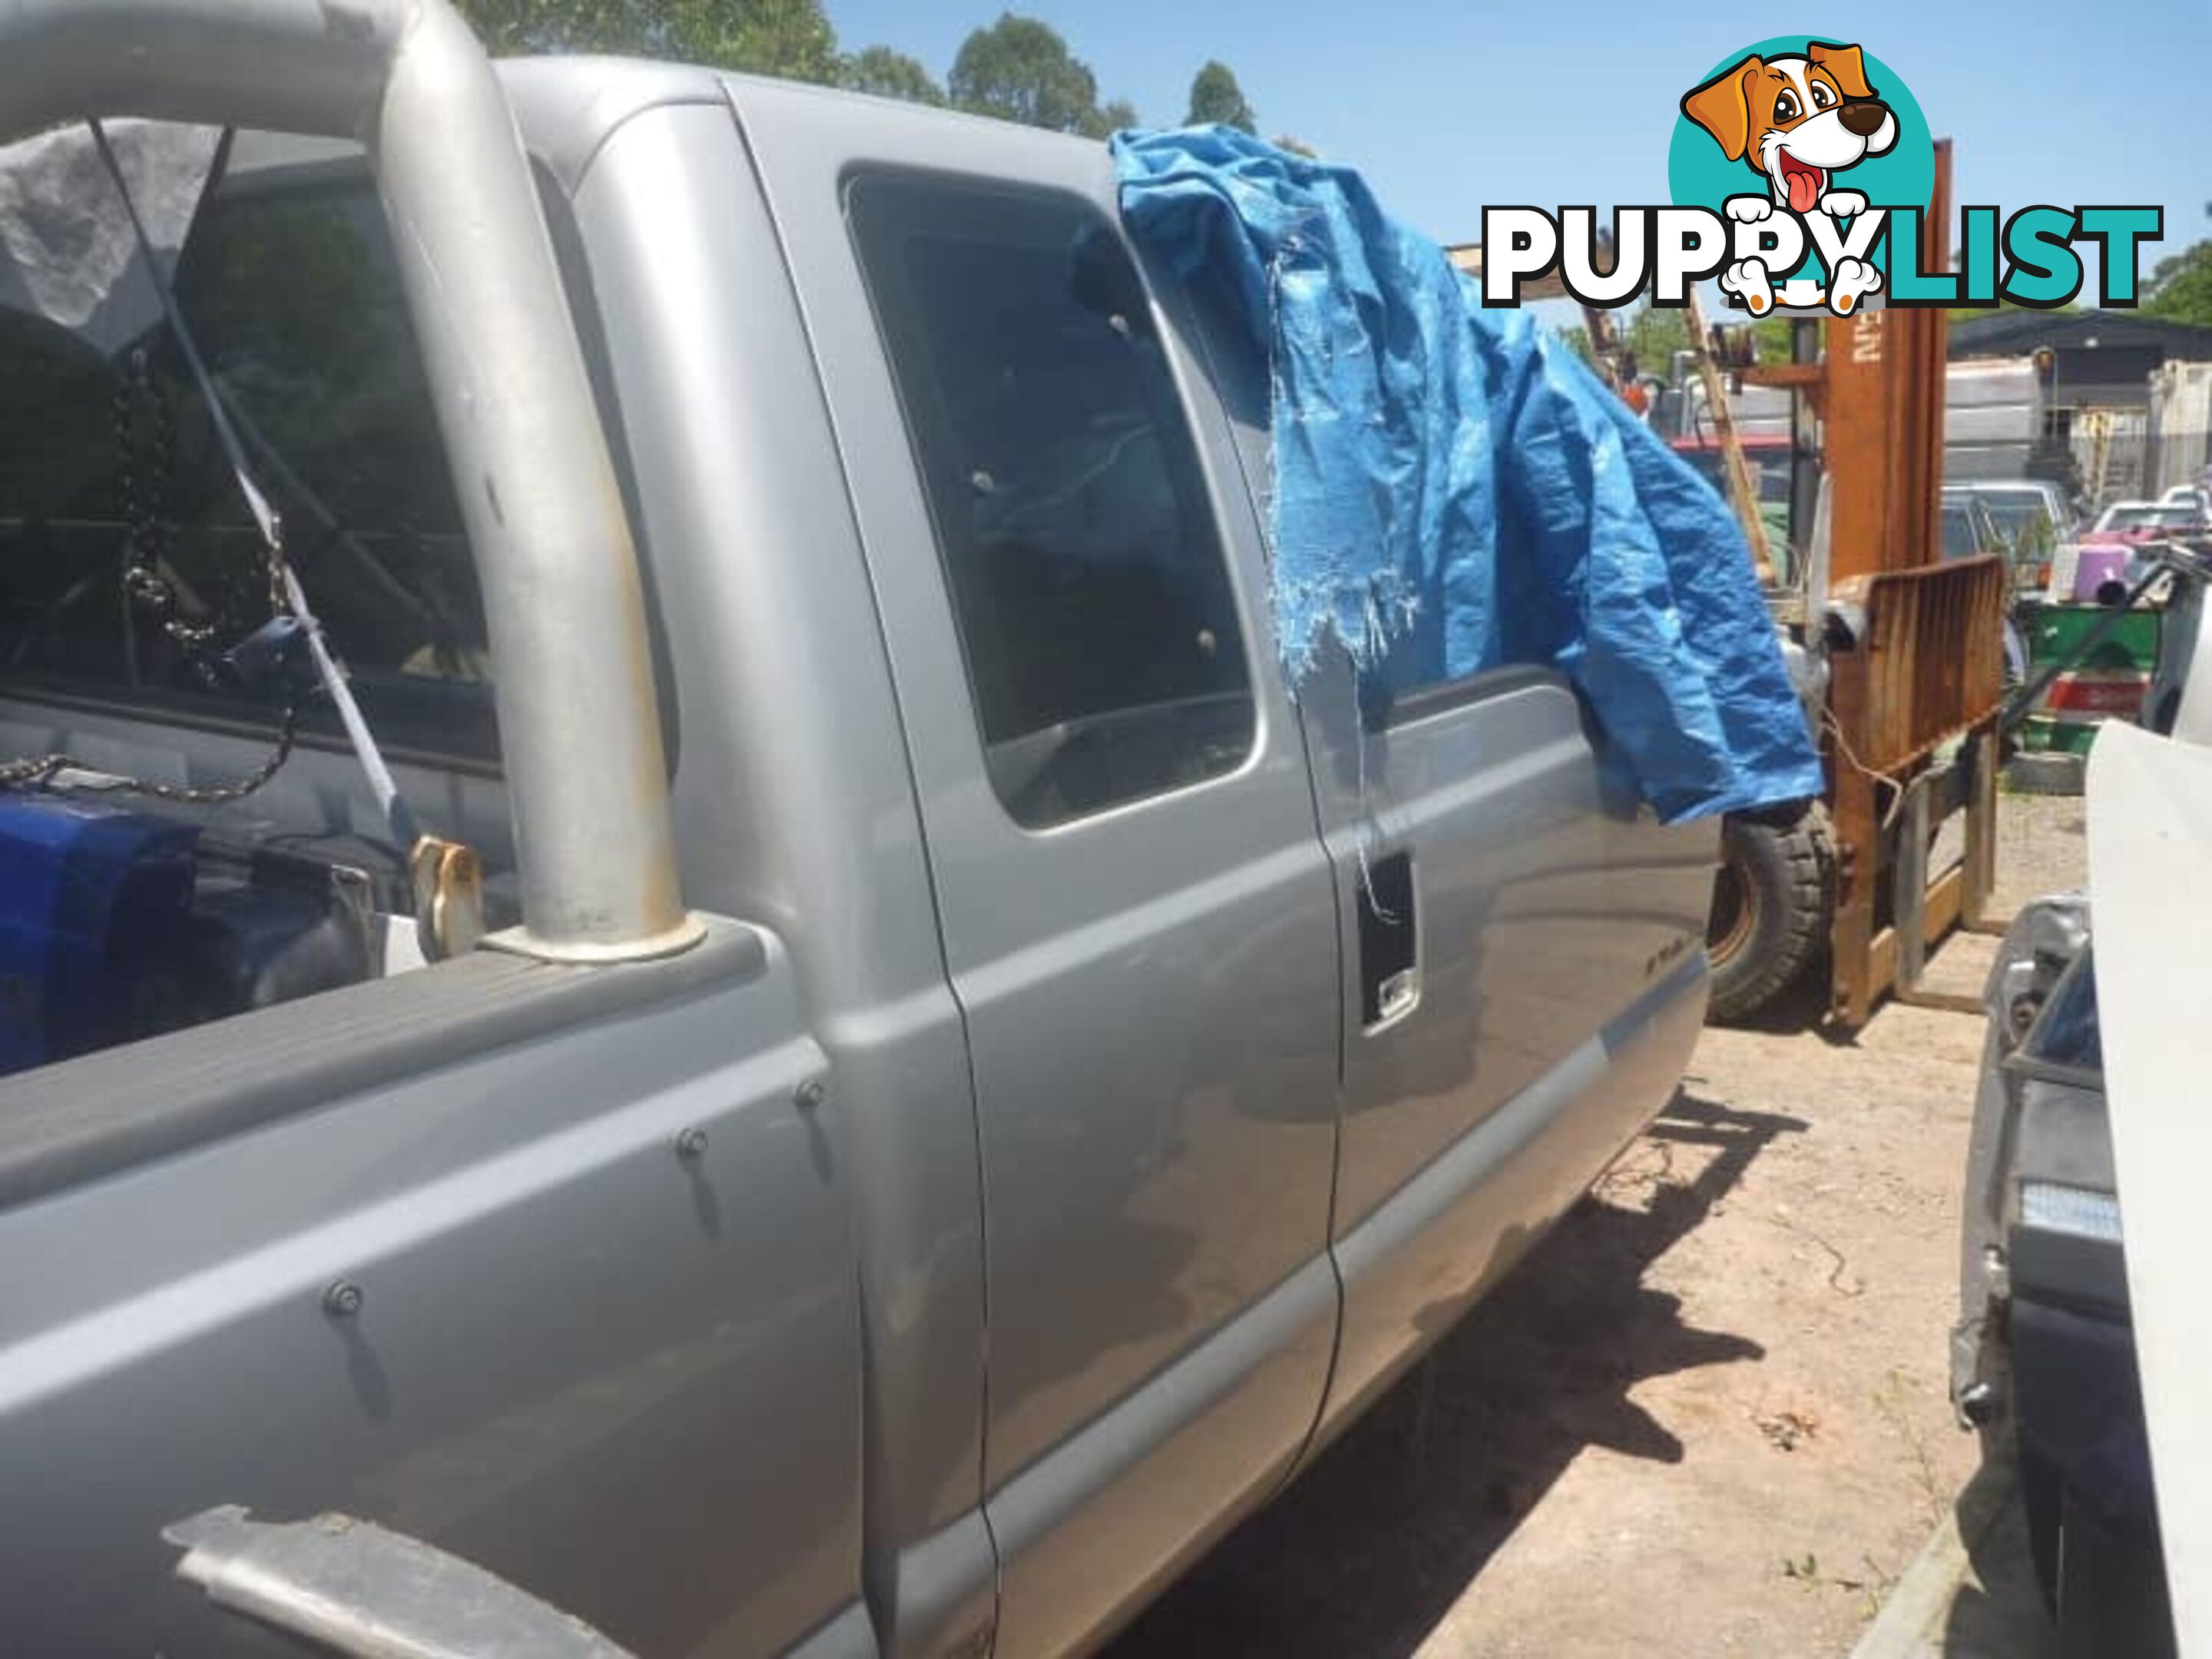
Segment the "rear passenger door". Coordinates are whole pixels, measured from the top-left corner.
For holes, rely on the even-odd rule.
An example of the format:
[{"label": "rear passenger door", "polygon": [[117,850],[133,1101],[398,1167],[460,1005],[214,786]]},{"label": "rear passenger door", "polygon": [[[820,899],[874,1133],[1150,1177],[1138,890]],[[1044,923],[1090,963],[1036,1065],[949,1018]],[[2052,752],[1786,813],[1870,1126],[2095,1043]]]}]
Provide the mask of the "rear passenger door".
[{"label": "rear passenger door", "polygon": [[1714,824],[1661,827],[1602,760],[1577,694],[1558,674],[1510,667],[1395,700],[1354,693],[1351,668],[1339,652],[1302,702],[1343,910],[1346,960],[1345,1109],[1334,1231],[1346,1300],[1344,1332],[1327,1413],[1332,1432],[1504,1270],[1671,1096],[1705,1008],[1702,933],[1711,888]]},{"label": "rear passenger door", "polygon": [[[1581,1191],[1671,1093],[1695,1039],[1705,1002],[1701,941],[1711,889],[1716,824],[1658,825],[1618,768],[1607,768],[1584,707],[1563,677],[1534,667],[1508,667],[1396,695],[1358,678],[1341,647],[1328,645],[1298,700],[1321,820],[1336,882],[1343,954],[1343,1121],[1333,1230],[1346,1311],[1318,1446],[1454,1320]],[[1255,490],[1270,475],[1268,372],[1231,300],[1201,279],[1194,301],[1204,345]]]},{"label": "rear passenger door", "polygon": [[1174,329],[1151,302],[1117,226],[1109,159],[1097,145],[746,84],[733,94],[783,234],[840,434],[905,720],[951,975],[971,1042],[986,1204],[989,1346],[986,1492],[1003,1567],[1000,1653],[1054,1651],[1121,1614],[1281,1476],[1309,1432],[1324,1389],[1338,1307],[1328,1252],[1339,1039],[1337,921],[1298,732],[1251,599],[1266,584],[1249,509],[1226,530],[1216,480],[1237,476],[1226,433]]}]

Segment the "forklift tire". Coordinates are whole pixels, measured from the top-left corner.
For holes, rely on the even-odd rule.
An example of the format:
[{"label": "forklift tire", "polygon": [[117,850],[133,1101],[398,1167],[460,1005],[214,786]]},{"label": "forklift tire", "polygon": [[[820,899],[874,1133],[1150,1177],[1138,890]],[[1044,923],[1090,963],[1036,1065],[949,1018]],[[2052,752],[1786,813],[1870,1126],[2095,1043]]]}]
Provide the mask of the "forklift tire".
[{"label": "forklift tire", "polygon": [[1722,1021],[1742,1020],[1754,1014],[1793,987],[1823,950],[1832,916],[1836,860],[1832,830],[1825,805],[1815,803],[1783,816],[1729,817],[1724,820],[1721,858],[1708,924],[1707,951],[1711,978],[1710,1018]]}]

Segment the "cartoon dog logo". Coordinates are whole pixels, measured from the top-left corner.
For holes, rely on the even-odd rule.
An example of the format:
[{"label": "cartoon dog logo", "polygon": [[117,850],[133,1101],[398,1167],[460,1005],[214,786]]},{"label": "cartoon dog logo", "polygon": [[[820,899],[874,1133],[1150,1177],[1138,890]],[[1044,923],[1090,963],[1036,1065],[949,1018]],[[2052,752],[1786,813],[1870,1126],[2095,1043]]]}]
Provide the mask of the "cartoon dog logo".
[{"label": "cartoon dog logo", "polygon": [[[1860,46],[1811,41],[1802,56],[1748,57],[1682,97],[1681,111],[1717,141],[1731,161],[1742,161],[1768,185],[1767,194],[1732,196],[1724,204],[1729,217],[1747,223],[1765,220],[1779,206],[1802,216],[1819,211],[1839,219],[1867,210],[1865,195],[1834,186],[1835,175],[1895,147],[1899,131],[1895,115],[1868,82]],[[1831,275],[1826,297],[1838,314],[1848,314],[1862,295],[1881,287],[1881,274],[1869,261],[1845,258]],[[1747,258],[1730,264],[1719,278],[1722,287],[1741,295],[1754,315],[1763,315],[1773,304],[1772,283],[1764,262]]]}]

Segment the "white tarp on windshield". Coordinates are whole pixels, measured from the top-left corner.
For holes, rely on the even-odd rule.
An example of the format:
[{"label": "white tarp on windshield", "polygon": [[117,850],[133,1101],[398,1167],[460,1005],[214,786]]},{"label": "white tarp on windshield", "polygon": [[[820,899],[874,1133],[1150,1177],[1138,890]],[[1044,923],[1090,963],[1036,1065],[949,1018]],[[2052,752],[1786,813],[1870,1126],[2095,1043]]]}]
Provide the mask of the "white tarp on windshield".
[{"label": "white tarp on windshield", "polygon": [[[0,149],[0,307],[30,313],[66,329],[111,357],[161,320],[161,302],[143,269],[129,218],[87,127],[75,125]],[[104,125],[151,240],[163,259],[173,262],[205,189],[220,137],[219,129],[121,119]]]}]

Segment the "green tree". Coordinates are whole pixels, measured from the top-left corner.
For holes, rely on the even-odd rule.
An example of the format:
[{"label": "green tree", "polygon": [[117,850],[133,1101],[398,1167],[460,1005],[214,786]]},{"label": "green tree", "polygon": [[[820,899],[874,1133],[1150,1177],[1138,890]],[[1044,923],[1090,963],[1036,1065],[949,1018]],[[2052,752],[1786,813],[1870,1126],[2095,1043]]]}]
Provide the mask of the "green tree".
[{"label": "green tree", "polygon": [[1692,338],[1686,307],[1661,307],[1647,303],[1639,307],[1626,331],[1626,345],[1636,356],[1640,371],[1656,374],[1664,379],[1669,374],[1674,353],[1689,349]]},{"label": "green tree", "polygon": [[841,64],[835,34],[818,0],[456,0],[460,10],[495,53],[605,52],[668,58],[821,83],[835,82]]},{"label": "green tree", "polygon": [[2142,310],[2171,321],[2212,327],[2212,240],[2200,240],[2182,252],[2160,260],[2152,273],[2142,304]]},{"label": "green tree", "polygon": [[1186,124],[1192,125],[1219,124],[1256,136],[1257,119],[1232,70],[1216,59],[1206,63],[1197,74],[1191,87]]},{"label": "green tree", "polygon": [[665,45],[652,15],[639,0],[455,0],[459,9],[494,54],[512,55],[537,52],[610,52],[666,56]]},{"label": "green tree", "polygon": [[948,78],[947,89],[956,106],[972,112],[1064,132],[1103,137],[1114,118],[1135,115],[1126,103],[1100,108],[1096,76],[1089,65],[1075,57],[1059,32],[1040,21],[1008,12],[990,27],[975,28],[963,45]]},{"label": "green tree", "polygon": [[682,60],[821,84],[835,83],[841,64],[835,33],[818,0],[659,0],[674,57]]},{"label": "green tree", "polygon": [[838,82],[848,89],[933,106],[943,106],[946,101],[945,93],[920,60],[883,46],[872,46],[847,58],[842,66]]},{"label": "green tree", "polygon": [[1122,130],[1141,125],[1139,114],[1134,104],[1127,99],[1115,99],[1097,110],[1096,121],[1086,130],[1088,136],[1103,138]]}]

